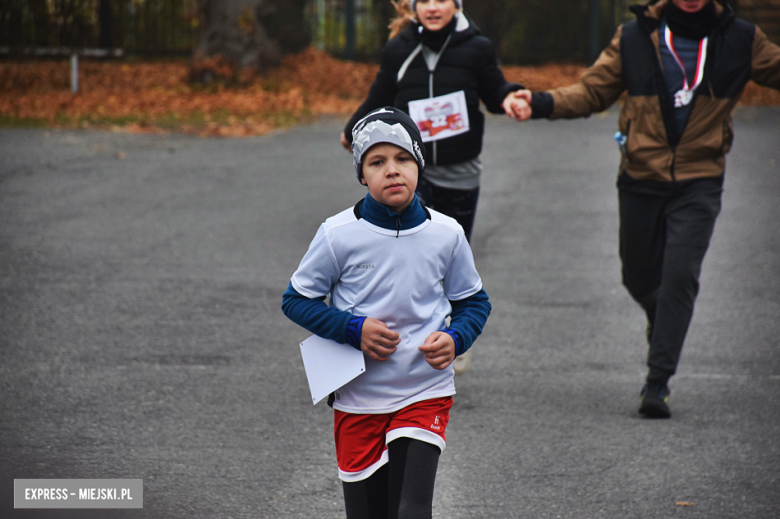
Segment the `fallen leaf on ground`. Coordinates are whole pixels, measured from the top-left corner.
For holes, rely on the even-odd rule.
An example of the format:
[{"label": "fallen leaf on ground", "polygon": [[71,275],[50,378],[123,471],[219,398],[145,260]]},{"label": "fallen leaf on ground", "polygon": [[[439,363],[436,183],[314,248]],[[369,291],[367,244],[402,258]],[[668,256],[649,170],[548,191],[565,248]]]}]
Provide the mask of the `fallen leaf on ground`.
[{"label": "fallen leaf on ground", "polygon": [[[79,67],[79,94],[70,93],[70,66],[67,60],[48,60],[0,63],[0,124],[36,124],[49,127],[88,128],[144,133],[180,132],[206,136],[236,137],[262,134],[318,115],[331,115],[347,119],[365,98],[378,70],[378,65],[337,60],[325,52],[310,48],[298,54],[284,58],[279,67],[262,74],[239,74],[236,83],[215,83],[207,86],[189,83],[190,69],[184,61],[140,63],[136,62],[110,62],[83,60]],[[547,64],[539,66],[504,66],[503,71],[508,80],[520,83],[533,90],[544,90],[565,86],[577,81],[586,67],[575,64]],[[780,92],[758,86],[752,82],[747,85],[741,103],[753,105],[780,105]]]}]

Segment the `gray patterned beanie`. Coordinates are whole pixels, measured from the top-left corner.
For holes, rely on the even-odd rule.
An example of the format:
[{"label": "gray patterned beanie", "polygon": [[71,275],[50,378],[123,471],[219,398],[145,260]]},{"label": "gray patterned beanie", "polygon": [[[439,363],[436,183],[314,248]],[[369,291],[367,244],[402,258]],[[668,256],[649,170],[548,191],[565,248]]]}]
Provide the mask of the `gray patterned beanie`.
[{"label": "gray patterned beanie", "polygon": [[425,154],[419,129],[412,119],[405,112],[393,107],[384,107],[373,111],[357,122],[352,131],[352,143],[353,161],[358,181],[362,179],[362,162],[367,151],[376,144],[386,143],[395,145],[409,152],[416,161],[418,168],[418,179],[422,174],[425,167]]},{"label": "gray patterned beanie", "polygon": [[[417,0],[412,0],[411,4],[411,8],[413,12],[416,12],[416,8]],[[458,8],[458,9],[462,9],[462,0],[454,0],[454,2]]]}]

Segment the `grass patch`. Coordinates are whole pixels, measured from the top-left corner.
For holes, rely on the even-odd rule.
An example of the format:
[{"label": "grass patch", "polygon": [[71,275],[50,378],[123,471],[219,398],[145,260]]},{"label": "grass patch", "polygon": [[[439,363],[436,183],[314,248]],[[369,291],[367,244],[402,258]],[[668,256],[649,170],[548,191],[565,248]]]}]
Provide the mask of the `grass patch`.
[{"label": "grass patch", "polygon": [[11,128],[42,128],[48,126],[48,122],[44,119],[34,118],[24,118],[16,117],[0,114],[0,127]]}]

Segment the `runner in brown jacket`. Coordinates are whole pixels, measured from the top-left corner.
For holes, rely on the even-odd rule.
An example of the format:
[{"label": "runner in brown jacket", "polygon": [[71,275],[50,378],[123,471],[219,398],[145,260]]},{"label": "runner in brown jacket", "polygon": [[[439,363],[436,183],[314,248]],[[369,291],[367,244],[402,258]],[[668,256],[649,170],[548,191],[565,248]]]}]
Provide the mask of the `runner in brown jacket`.
[{"label": "runner in brown jacket", "polygon": [[630,7],[638,18],[621,26],[607,48],[576,84],[546,92],[519,91],[515,95],[531,104],[533,118],[578,118],[605,110],[627,92],[615,135],[622,152],[618,181],[620,221],[620,253],[624,286],[647,313],[648,373],[642,392],[639,412],[649,417],[670,417],[668,380],[675,373],[698,293],[700,269],[720,210],[725,160],[733,139],[731,114],[748,80],[780,90],[780,47],[771,43],[758,27],[735,17],[730,6],[711,0],[658,0]]}]

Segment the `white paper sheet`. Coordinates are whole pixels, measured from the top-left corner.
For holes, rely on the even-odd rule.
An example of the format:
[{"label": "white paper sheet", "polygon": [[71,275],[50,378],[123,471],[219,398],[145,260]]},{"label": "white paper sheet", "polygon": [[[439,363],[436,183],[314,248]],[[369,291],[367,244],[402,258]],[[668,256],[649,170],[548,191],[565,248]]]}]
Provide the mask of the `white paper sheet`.
[{"label": "white paper sheet", "polygon": [[300,344],[303,361],[314,405],[331,393],[365,372],[365,359],[362,351],[357,350],[351,346],[326,339],[313,335]]},{"label": "white paper sheet", "polygon": [[419,128],[423,142],[429,142],[443,139],[468,132],[470,128],[467,105],[464,90],[432,98],[408,102],[409,114]]}]

